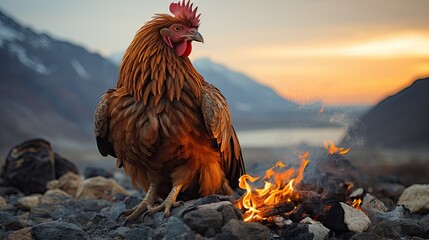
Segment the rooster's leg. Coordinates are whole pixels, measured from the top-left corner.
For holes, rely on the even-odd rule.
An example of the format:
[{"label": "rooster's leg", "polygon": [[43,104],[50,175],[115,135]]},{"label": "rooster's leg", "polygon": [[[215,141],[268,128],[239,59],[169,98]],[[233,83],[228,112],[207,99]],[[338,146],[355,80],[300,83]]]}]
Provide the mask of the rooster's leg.
[{"label": "rooster's leg", "polygon": [[125,217],[126,215],[125,223],[135,219],[141,214],[146,211],[146,210],[151,209],[154,207],[154,201],[156,197],[157,188],[156,184],[152,183],[151,183],[145,197],[144,198],[137,206],[131,209],[125,211]]},{"label": "rooster's leg", "polygon": [[176,202],[176,199],[181,190],[182,186],[183,185],[174,185],[172,189],[169,194],[164,201],[164,202],[159,205],[155,207],[148,208],[148,213],[151,214],[162,210],[163,208],[164,210],[164,218],[169,217],[171,210],[172,207],[176,207],[180,206],[180,202]]}]

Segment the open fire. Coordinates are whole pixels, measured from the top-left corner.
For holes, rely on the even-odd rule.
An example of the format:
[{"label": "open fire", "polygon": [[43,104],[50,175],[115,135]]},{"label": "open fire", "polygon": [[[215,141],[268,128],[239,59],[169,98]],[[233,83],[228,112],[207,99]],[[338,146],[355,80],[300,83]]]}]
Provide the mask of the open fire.
[{"label": "open fire", "polygon": [[[255,221],[266,221],[271,222],[270,218],[277,216],[281,216],[292,221],[299,221],[306,217],[310,217],[316,219],[328,211],[332,202],[332,198],[337,196],[330,195],[325,192],[319,192],[311,190],[302,183],[304,176],[304,172],[309,162],[309,151],[298,156],[299,162],[298,166],[294,167],[289,167],[280,161],[275,164],[272,168],[268,169],[263,177],[254,177],[247,174],[243,175],[239,180],[239,187],[247,191],[236,203],[237,207],[244,211],[243,220],[248,222]],[[362,201],[360,198],[353,199],[349,199],[348,196],[353,187],[353,184],[345,184],[343,194],[336,202],[347,200],[348,204],[353,207],[360,210],[360,205]],[[332,142],[326,141],[324,145],[330,155],[336,154],[343,155],[347,154],[351,150],[335,146]],[[264,186],[260,187],[255,187],[259,184]]]}]

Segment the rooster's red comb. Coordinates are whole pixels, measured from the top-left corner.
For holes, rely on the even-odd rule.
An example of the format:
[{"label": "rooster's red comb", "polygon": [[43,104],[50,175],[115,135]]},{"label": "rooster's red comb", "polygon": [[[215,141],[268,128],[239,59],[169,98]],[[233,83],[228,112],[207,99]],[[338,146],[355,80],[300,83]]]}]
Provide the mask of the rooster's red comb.
[{"label": "rooster's red comb", "polygon": [[190,0],[186,3],[185,4],[185,0],[182,1],[184,2],[180,3],[180,1],[177,3],[171,3],[169,8],[171,13],[177,18],[181,19],[185,19],[189,20],[194,27],[198,27],[199,25],[199,18],[201,14],[196,15],[198,7],[195,7],[195,9],[192,9],[194,3],[190,4]]}]

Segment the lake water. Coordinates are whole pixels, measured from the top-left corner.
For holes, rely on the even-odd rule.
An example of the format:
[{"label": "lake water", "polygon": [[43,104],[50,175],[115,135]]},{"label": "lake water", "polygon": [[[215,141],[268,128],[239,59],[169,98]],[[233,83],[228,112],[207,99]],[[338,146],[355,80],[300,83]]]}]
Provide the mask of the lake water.
[{"label": "lake water", "polygon": [[267,129],[253,130],[239,131],[237,132],[241,146],[244,147],[280,147],[295,146],[299,144],[306,144],[310,146],[322,146],[325,140],[329,140],[337,144],[344,136],[345,132],[345,128],[279,128],[277,129]]}]

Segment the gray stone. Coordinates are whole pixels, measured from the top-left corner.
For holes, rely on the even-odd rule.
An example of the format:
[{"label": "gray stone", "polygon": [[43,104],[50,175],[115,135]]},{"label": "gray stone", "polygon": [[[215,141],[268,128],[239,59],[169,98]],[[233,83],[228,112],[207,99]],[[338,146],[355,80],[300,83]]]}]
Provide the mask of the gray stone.
[{"label": "gray stone", "polygon": [[416,236],[420,237],[424,235],[422,227],[415,221],[411,219],[402,219],[398,221],[398,222],[401,228],[401,234],[409,236]]},{"label": "gray stone", "polygon": [[393,239],[398,238],[401,236],[401,226],[398,224],[394,222],[387,221],[383,221],[375,225],[371,228],[371,232],[377,234],[382,237],[387,238]]},{"label": "gray stone", "polygon": [[287,239],[306,240],[311,240],[319,238],[309,231],[309,224],[301,223],[289,223],[291,224],[283,225],[283,227],[279,232],[279,236],[283,239]]},{"label": "gray stone", "polygon": [[374,214],[374,224],[383,221],[390,221],[392,222],[397,221],[401,219],[406,218],[410,215],[409,210],[402,205],[397,207],[391,211],[387,212],[382,212],[378,211],[377,214]]},{"label": "gray stone", "polygon": [[374,233],[370,232],[366,232],[364,233],[359,233],[354,235],[349,239],[352,240],[383,240],[384,238]]},{"label": "gray stone", "polygon": [[429,238],[429,215],[427,215],[427,216],[419,221],[419,223],[422,228],[423,233],[424,233],[426,238]]},{"label": "gray stone", "polygon": [[360,198],[362,197],[364,192],[363,188],[359,188],[355,190],[348,196],[351,198]]},{"label": "gray stone", "polygon": [[167,223],[166,224],[166,238],[169,239],[186,239],[186,237],[192,230],[182,221],[178,218],[174,216],[173,216],[169,218]]},{"label": "gray stone", "polygon": [[405,205],[412,213],[419,212],[423,212],[429,210],[429,184],[414,184],[404,190],[398,201],[398,205]]},{"label": "gray stone", "polygon": [[110,208],[108,214],[110,219],[117,220],[120,215],[126,210],[126,206],[125,203],[121,202],[117,202],[119,203],[116,203]]},{"label": "gray stone", "polygon": [[3,225],[9,218],[13,216],[14,215],[8,212],[0,211],[0,225]]},{"label": "gray stone", "polygon": [[300,222],[303,223],[309,224],[308,225],[308,232],[312,233],[314,235],[313,240],[320,240],[327,239],[329,235],[330,231],[329,229],[324,226],[323,225],[323,224],[317,221],[312,220],[310,217],[306,217]]},{"label": "gray stone", "polygon": [[231,220],[232,219],[239,219],[239,218],[236,213],[236,210],[235,210],[233,205],[231,204],[227,205],[224,205],[222,206],[218,209],[217,210],[221,212],[223,217],[223,224],[225,224]]},{"label": "gray stone", "polygon": [[165,224],[161,224],[160,226],[155,229],[154,228],[153,234],[149,235],[151,236],[153,240],[158,240],[165,239],[166,231],[166,226]]},{"label": "gray stone", "polygon": [[13,216],[5,221],[4,226],[5,229],[8,230],[16,231],[21,229],[27,227],[27,222],[21,219],[17,216]]},{"label": "gray stone", "polygon": [[[221,228],[223,234],[219,235],[221,236],[230,235],[233,237],[228,239],[242,239],[257,240],[262,239],[262,240],[266,239],[268,240],[270,237],[269,233],[269,229],[265,226],[261,224],[254,222],[244,222],[239,220],[233,219]],[[216,239],[220,239],[217,237],[216,235]]]},{"label": "gray stone", "polygon": [[130,228],[128,227],[120,227],[118,228],[113,230],[108,233],[108,236],[114,238],[119,236],[120,237],[124,238],[130,230]]},{"label": "gray stone", "polygon": [[222,226],[223,220],[222,213],[216,210],[212,209],[196,209],[198,210],[191,211],[185,214],[183,218],[184,222],[192,229],[198,232],[199,233],[204,234],[207,230],[208,228],[212,228],[218,230]]},{"label": "gray stone", "polygon": [[82,230],[82,228],[75,224],[65,222],[61,222],[53,221],[55,222],[43,223],[39,224],[33,227],[31,231],[33,238],[37,240],[70,240],[81,239],[79,240],[85,239],[89,240],[89,236]]},{"label": "gray stone", "polygon": [[132,229],[125,234],[124,240],[128,240],[145,239],[149,239],[149,235],[150,237],[152,234],[152,229],[148,227],[144,227],[142,228],[138,228]]}]

